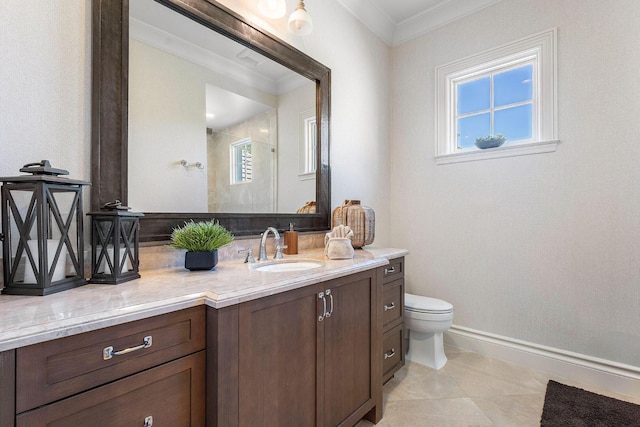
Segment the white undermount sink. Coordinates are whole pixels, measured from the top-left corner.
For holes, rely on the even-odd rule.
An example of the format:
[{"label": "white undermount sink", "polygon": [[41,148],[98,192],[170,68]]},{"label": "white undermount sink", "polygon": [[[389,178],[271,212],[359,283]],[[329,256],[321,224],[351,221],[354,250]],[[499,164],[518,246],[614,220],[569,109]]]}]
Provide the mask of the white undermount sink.
[{"label": "white undermount sink", "polygon": [[267,263],[262,263],[254,264],[251,268],[255,270],[270,272],[288,272],[308,270],[321,267],[323,263],[319,261],[309,260],[286,260],[282,261],[279,261]]}]

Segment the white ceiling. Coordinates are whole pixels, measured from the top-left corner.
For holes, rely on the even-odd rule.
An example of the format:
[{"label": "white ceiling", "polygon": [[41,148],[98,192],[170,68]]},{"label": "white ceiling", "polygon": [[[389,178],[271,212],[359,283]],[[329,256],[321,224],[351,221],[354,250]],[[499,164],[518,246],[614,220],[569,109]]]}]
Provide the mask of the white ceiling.
[{"label": "white ceiling", "polygon": [[340,3],[370,29],[390,45],[395,46],[441,26],[493,4],[501,0],[336,0]]}]

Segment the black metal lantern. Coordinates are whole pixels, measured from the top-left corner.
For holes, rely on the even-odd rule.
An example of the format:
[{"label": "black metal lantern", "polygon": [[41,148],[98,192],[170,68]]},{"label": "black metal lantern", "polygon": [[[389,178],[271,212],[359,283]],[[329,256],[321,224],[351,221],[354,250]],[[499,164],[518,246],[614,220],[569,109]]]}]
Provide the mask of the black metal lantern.
[{"label": "black metal lantern", "polygon": [[104,205],[101,211],[88,213],[91,218],[91,274],[90,283],[111,284],[117,284],[139,278],[139,219],[143,214],[129,211],[130,207],[122,206],[118,200]]},{"label": "black metal lantern", "polygon": [[48,160],[44,160],[38,163],[27,164],[19,171],[32,174],[0,178],[2,182],[2,234],[3,246],[4,288],[1,293],[19,295],[46,295],[86,284],[84,273],[83,220],[82,205],[82,187],[90,182],[68,179],[58,175],[67,175],[68,171],[52,168]]}]

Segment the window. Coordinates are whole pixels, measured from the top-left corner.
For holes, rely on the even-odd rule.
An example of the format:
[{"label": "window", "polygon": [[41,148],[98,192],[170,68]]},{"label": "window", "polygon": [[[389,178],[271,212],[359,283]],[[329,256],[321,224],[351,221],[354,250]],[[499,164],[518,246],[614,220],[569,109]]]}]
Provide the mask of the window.
[{"label": "window", "polygon": [[234,143],[230,147],[230,158],[231,184],[238,184],[252,181],[252,164],[251,143],[251,139],[247,138]]},{"label": "window", "polygon": [[308,180],[315,179],[316,175],[317,153],[317,133],[316,112],[314,108],[299,112],[299,141],[298,145],[299,159],[299,180]]},{"label": "window", "polygon": [[317,144],[317,136],[316,117],[304,119],[304,127],[305,165],[303,173],[316,173]]},{"label": "window", "polygon": [[[437,164],[555,151],[558,142],[556,135],[555,39],[557,33],[554,29],[475,56],[436,68],[436,160]],[[475,138],[503,134],[508,139],[502,147],[485,150],[475,148]]]}]

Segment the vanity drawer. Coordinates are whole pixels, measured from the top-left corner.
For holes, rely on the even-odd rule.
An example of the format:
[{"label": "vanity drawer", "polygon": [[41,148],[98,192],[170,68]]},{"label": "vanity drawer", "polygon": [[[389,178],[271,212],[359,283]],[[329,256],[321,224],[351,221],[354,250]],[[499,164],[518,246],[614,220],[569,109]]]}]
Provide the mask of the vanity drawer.
[{"label": "vanity drawer", "polygon": [[[16,411],[19,413],[84,391],[201,350],[206,347],[205,314],[205,306],[201,306],[101,329],[16,349]],[[146,338],[152,344],[142,348]],[[114,349],[110,358],[108,348]]]},{"label": "vanity drawer", "polygon": [[401,324],[386,332],[383,337],[383,383],[386,383],[395,373],[399,369],[404,365],[404,336],[403,325]]},{"label": "vanity drawer", "polygon": [[205,426],[205,371],[206,353],[202,351],[80,394],[19,415],[16,419],[16,427],[75,426],[139,426],[150,425],[180,427]]},{"label": "vanity drawer", "polygon": [[380,268],[382,275],[382,283],[387,283],[400,278],[404,277],[404,256],[399,258],[391,259],[389,264],[385,266]]},{"label": "vanity drawer", "polygon": [[383,314],[383,329],[386,330],[394,326],[403,321],[404,303],[404,280],[402,278],[383,285],[383,290],[382,305],[381,309]]}]

